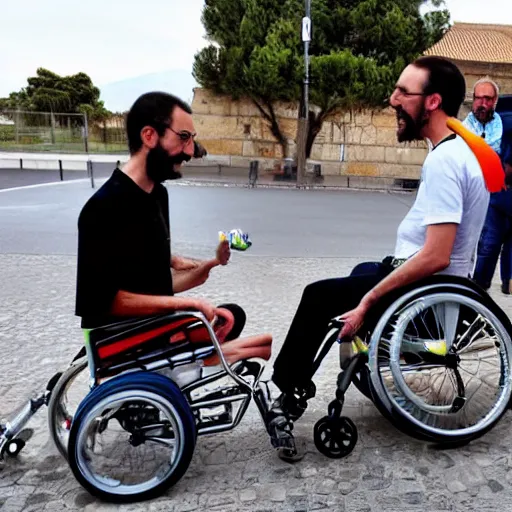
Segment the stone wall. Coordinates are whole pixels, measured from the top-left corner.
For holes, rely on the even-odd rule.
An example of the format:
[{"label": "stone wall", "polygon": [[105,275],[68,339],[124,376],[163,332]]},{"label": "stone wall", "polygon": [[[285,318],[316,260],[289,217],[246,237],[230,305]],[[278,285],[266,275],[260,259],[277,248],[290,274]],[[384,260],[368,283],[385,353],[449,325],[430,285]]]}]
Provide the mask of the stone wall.
[{"label": "stone wall", "polygon": [[476,81],[485,76],[489,76],[497,83],[500,88],[500,94],[512,94],[512,64],[500,64],[472,62],[455,61],[456,63],[464,74],[466,80],[467,94],[468,99],[472,98],[473,87]]},{"label": "stone wall", "polygon": [[[321,162],[323,175],[346,175],[414,179],[419,177],[420,168],[427,152],[425,143],[396,144],[396,124],[394,112],[389,109],[381,113],[361,113],[334,117],[326,121],[316,139],[312,151],[310,162]],[[211,155],[231,155],[231,166],[247,166],[250,160],[258,159],[267,167],[272,167],[275,161],[283,158],[281,147],[275,140],[255,105],[246,100],[235,101],[228,97],[217,96],[206,90],[198,88],[194,90],[193,108],[195,125],[199,139]],[[276,110],[281,128],[288,139],[293,153],[297,127],[297,106],[282,103]]]},{"label": "stone wall", "polygon": [[[391,108],[378,113],[363,112],[334,117],[326,121],[313,146],[310,163],[322,162],[322,174],[334,176],[366,176],[371,177],[417,179],[420,175],[421,165],[427,153],[426,143],[397,144],[395,115]],[[247,100],[234,101],[229,97],[218,96],[205,89],[197,88],[194,92],[193,105],[194,119],[199,138],[211,155],[230,155],[231,166],[247,167],[250,160],[258,159],[265,167],[270,168],[283,157],[281,146],[275,140],[256,106]],[[470,111],[473,84],[480,78],[488,75],[497,81],[503,94],[512,94],[512,65],[457,62],[465,76],[467,84],[467,100],[460,113],[462,119]],[[294,155],[298,113],[296,104],[282,104],[275,110],[282,130],[288,139],[290,150]]]}]

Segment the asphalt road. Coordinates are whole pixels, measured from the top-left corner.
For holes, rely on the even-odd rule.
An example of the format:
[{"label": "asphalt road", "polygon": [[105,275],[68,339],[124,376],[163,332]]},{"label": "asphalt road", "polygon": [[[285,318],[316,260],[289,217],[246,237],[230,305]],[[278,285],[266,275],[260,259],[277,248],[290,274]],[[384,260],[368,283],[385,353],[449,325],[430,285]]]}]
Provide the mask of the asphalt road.
[{"label": "asphalt road", "polygon": [[[0,190],[45,183],[52,183],[60,181],[60,175],[59,170],[31,169],[7,168],[0,168]],[[99,179],[109,176],[115,166],[111,163],[94,163],[94,176]],[[69,170],[63,169],[63,181],[75,180],[88,178],[87,172],[78,170]]]},{"label": "asphalt road", "polygon": [[[249,233],[254,244],[246,254],[256,256],[299,257],[343,257],[380,258],[392,252],[397,227],[414,198],[409,195],[368,192],[280,189],[185,186],[175,182],[168,185],[170,201],[172,246],[174,251],[198,254],[199,258],[211,252],[217,241],[218,231],[240,228]],[[66,181],[61,184],[1,191],[0,196],[0,252],[24,254],[76,254],[76,224],[81,208],[94,191],[87,179],[75,182]]]}]

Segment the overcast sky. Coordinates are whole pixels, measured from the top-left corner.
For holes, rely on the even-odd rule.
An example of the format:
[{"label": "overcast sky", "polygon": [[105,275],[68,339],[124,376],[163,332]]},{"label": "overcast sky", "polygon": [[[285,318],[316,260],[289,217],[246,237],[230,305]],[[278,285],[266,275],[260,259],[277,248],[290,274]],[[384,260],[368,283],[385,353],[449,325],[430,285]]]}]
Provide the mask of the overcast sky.
[{"label": "overcast sky", "polygon": [[[194,53],[205,44],[200,18],[204,0],[24,0],[3,2],[0,29],[0,98],[26,85],[26,78],[34,74],[38,67],[45,67],[59,74],[71,74],[82,71],[90,75],[96,85],[100,86],[112,82],[149,73],[179,69],[191,70]],[[512,24],[512,12],[505,9],[506,1],[500,8],[497,0],[446,0],[454,21]]]}]

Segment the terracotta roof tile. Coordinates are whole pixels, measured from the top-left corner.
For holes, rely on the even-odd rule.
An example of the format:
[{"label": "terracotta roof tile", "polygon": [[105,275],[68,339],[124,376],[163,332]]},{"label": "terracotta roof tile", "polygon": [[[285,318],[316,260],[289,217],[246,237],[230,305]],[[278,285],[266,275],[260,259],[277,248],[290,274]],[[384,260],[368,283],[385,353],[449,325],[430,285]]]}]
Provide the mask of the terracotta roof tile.
[{"label": "terracotta roof tile", "polygon": [[491,63],[512,63],[512,25],[497,25],[461,23],[454,23],[439,42],[424,53],[427,55],[435,55],[457,60]]}]

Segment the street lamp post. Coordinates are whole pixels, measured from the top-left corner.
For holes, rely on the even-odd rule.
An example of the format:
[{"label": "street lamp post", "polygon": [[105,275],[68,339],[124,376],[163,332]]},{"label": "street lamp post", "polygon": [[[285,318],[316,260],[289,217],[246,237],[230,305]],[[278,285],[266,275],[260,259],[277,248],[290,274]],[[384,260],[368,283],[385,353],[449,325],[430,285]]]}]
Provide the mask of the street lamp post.
[{"label": "street lamp post", "polygon": [[311,25],[310,0],[305,0],[305,8],[306,14],[303,20],[303,32],[302,36],[304,43],[304,59],[305,65],[304,88],[304,117],[308,120],[309,102],[309,44],[311,40]]},{"label": "street lamp post", "polygon": [[311,40],[311,21],[310,4],[311,0],[305,0],[305,15],[302,21],[302,40],[304,44],[304,61],[305,69],[303,87],[303,108],[299,116],[297,138],[297,187],[301,186],[305,177],[306,163],[306,146],[308,129],[309,107],[309,44]]}]

